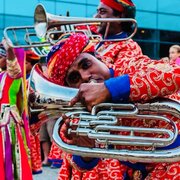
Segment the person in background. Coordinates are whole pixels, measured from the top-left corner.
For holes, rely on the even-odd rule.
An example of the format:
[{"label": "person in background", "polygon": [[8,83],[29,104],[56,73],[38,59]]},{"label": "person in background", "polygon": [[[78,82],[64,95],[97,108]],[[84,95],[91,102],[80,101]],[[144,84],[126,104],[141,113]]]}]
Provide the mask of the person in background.
[{"label": "person in background", "polygon": [[180,46],[178,45],[172,45],[169,49],[169,61],[172,62],[170,61],[175,61],[179,66],[180,64]]},{"label": "person in background", "polygon": [[[38,174],[42,173],[42,169],[41,154],[40,137],[39,130],[40,129],[34,130],[34,125],[38,118],[36,115],[34,115],[29,117],[30,136],[30,141],[31,147],[30,152],[31,150],[31,163],[32,173],[34,174]],[[29,83],[29,79],[31,72],[32,69],[34,65],[40,61],[40,57],[36,54],[30,49],[26,49],[25,52],[25,57],[26,75],[26,80],[27,88],[28,90]]]},{"label": "person in background", "polygon": [[24,67],[24,56],[25,58],[24,50],[21,48],[13,49],[9,40],[3,39],[2,42],[3,47],[0,51],[1,57],[3,56],[3,66],[0,67],[4,70],[0,74],[1,87],[0,94],[0,106],[1,104],[0,113],[1,113],[0,120],[1,118],[0,125],[0,176],[2,180],[9,179],[23,179],[32,180],[31,164],[30,159],[30,147],[28,125],[28,121],[26,111],[26,101],[24,89],[24,81],[23,77],[24,73],[23,71]]},{"label": "person in background", "polygon": [[2,72],[6,70],[6,50],[4,48],[2,44],[0,46],[0,72]]},{"label": "person in background", "polygon": [[32,69],[34,65],[40,61],[40,57],[33,52],[32,50],[28,49],[29,50],[25,50],[26,56],[26,79],[28,79],[30,75]]},{"label": "person in background", "polygon": [[[40,128],[40,141],[42,146],[43,156],[43,160],[42,165],[45,166],[50,166],[51,164],[50,160],[48,160],[48,158],[50,151],[52,140],[52,138],[53,128],[56,121],[55,119],[51,119],[47,121],[48,122],[43,123],[41,127]],[[51,166],[52,168],[55,166]]]},{"label": "person in background", "polygon": [[[180,82],[179,75],[180,67],[174,63],[170,64],[165,63],[162,61],[156,61],[152,60],[146,56],[141,56],[140,60],[135,57],[127,58],[124,64],[121,59],[116,59],[113,66],[107,66],[103,62],[103,55],[101,61],[91,54],[96,53],[94,47],[86,36],[81,34],[73,34],[71,35],[65,35],[51,50],[47,57],[48,67],[48,76],[51,82],[64,86],[79,88],[77,96],[72,99],[70,103],[72,105],[79,101],[83,103],[90,112],[94,105],[104,102],[144,102],[159,97],[164,97],[172,94],[176,92],[180,89]],[[84,158],[74,155],[67,154],[63,151],[63,163],[59,172],[59,179],[68,179],[72,178],[85,179],[123,179],[127,178],[136,179],[144,179],[163,178],[167,177],[171,180],[174,176],[179,177],[180,166],[180,162],[170,163],[159,163],[155,164],[147,163],[125,162],[114,159]],[[66,120],[59,133],[64,142],[70,144],[74,144],[82,146],[93,147],[95,143],[82,138],[74,136],[67,135],[67,131],[69,120]],[[132,126],[132,120],[122,119],[119,120],[121,125],[128,126]],[[157,126],[163,127],[168,125],[166,124],[162,125],[158,121],[156,125],[150,121],[145,126],[152,127]],[[135,119],[137,126],[144,126],[142,121]],[[172,169],[175,169],[174,174],[170,174]],[[171,82],[171,86],[167,86],[167,82]],[[179,127],[178,119],[176,119],[177,126]],[[179,146],[177,138],[176,146]],[[162,90],[166,88],[166,93]],[[154,75],[159,78],[153,78]],[[89,83],[93,81],[97,83]]]}]

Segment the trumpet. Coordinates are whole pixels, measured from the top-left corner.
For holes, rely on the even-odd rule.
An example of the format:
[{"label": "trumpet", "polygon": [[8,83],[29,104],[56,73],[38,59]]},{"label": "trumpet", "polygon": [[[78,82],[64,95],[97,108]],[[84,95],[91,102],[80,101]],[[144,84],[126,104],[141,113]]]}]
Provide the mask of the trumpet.
[{"label": "trumpet", "polygon": [[[11,43],[11,47],[14,48],[31,48],[34,53],[41,57],[45,57],[49,51],[50,49],[49,47],[53,46],[52,45],[49,41],[45,39],[41,40],[41,38],[38,38],[35,31],[34,26],[9,26],[11,27],[6,27],[3,32],[4,38],[10,41]],[[47,48],[49,49],[47,52]]]},{"label": "trumpet", "polygon": [[[31,113],[38,112],[40,118],[43,114],[48,114],[45,117],[51,116],[52,112],[50,111],[56,111],[58,119],[55,124],[53,132],[53,138],[56,144],[63,150],[69,153],[89,157],[114,158],[126,161],[147,162],[175,162],[180,160],[180,147],[173,147],[162,150],[165,147],[171,146],[174,142],[178,140],[178,131],[176,123],[162,114],[167,114],[172,115],[180,119],[180,105],[178,102],[168,99],[163,99],[157,100],[143,104],[139,103],[115,104],[117,103],[104,103],[94,106],[91,112],[87,112],[85,107],[78,103],[75,106],[71,107],[67,103],[78,93],[78,89],[63,87],[49,81],[44,75],[41,69],[40,65],[35,65],[31,73],[30,80],[30,87],[33,91],[28,93]],[[80,147],[76,145],[69,145],[62,141],[59,133],[62,125],[63,124],[62,113],[64,113],[71,119],[78,119],[78,124],[71,123],[68,132],[70,134],[87,137],[94,140],[97,145],[103,145],[103,149],[98,147],[92,148],[84,147]],[[143,121],[149,122],[149,120],[153,120],[156,122],[166,123],[169,128],[125,126],[119,124],[119,119],[126,118],[131,120],[136,119]],[[116,149],[117,145],[123,147],[128,146],[146,147],[146,150],[142,150]],[[127,132],[129,133],[123,136],[123,132]],[[113,146],[115,148],[108,149],[109,146]],[[111,132],[120,132],[118,135]],[[151,137],[152,132],[155,136]],[[34,98],[30,98],[32,94]]]},{"label": "trumpet", "polygon": [[[3,34],[4,32],[4,37],[7,39],[11,39],[12,45],[13,48],[17,48],[21,47],[26,48],[37,48],[41,49],[43,47],[50,47],[55,44],[58,40],[58,38],[54,38],[55,34],[59,36],[65,33],[71,33],[73,32],[78,33],[80,32],[86,34],[91,40],[95,40],[99,42],[104,41],[117,41],[126,40],[132,38],[135,34],[137,30],[137,23],[135,19],[127,18],[89,18],[71,17],[59,16],[48,13],[46,11],[43,5],[42,4],[38,4],[35,9],[34,14],[34,25],[32,26],[13,26],[5,28]],[[133,27],[133,31],[127,38],[123,39],[109,39],[103,40],[101,36],[92,33],[90,29],[90,25],[98,24],[104,22],[108,22],[106,23],[115,22],[130,22],[134,25]],[[86,26],[85,30],[79,30],[75,27],[79,25],[81,25]],[[42,53],[42,57],[43,55],[47,55]]]},{"label": "trumpet", "polygon": [[[99,36],[99,41],[116,41],[127,40],[133,37],[137,31],[137,23],[135,19],[129,18],[90,18],[70,17],[66,17],[54,15],[46,12],[45,7],[41,4],[40,4],[35,8],[34,19],[35,24],[34,24],[37,36],[42,38],[43,36],[44,38],[47,34],[47,38],[51,40],[50,35],[58,33],[66,32],[78,32],[80,31],[86,34],[89,38],[93,40],[98,38]],[[89,26],[94,24],[97,25],[97,23],[102,23],[104,22],[108,23],[113,22],[130,22],[134,25],[133,30],[133,31],[127,38],[121,39],[102,39],[101,36],[95,35],[90,30]],[[75,25],[85,25],[87,26],[87,30],[76,30]],[[54,31],[47,31],[54,27],[61,27],[59,28],[63,30],[52,32]],[[109,29],[109,26],[106,26],[106,31],[107,33]],[[70,25],[72,26],[67,26]]]}]

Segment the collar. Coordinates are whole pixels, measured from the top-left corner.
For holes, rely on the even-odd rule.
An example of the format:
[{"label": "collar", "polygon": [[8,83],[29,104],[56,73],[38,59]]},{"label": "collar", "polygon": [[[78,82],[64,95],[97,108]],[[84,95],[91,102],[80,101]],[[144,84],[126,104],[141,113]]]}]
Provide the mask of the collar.
[{"label": "collar", "polygon": [[[122,32],[120,33],[106,37],[104,40],[108,39],[121,39],[129,37],[128,36],[126,32]],[[103,42],[105,41],[101,42],[96,46],[96,50],[102,45],[105,43]]]},{"label": "collar", "polygon": [[106,38],[104,39],[121,39],[129,37],[128,36],[126,32],[120,32],[120,33],[113,35],[109,36]]}]

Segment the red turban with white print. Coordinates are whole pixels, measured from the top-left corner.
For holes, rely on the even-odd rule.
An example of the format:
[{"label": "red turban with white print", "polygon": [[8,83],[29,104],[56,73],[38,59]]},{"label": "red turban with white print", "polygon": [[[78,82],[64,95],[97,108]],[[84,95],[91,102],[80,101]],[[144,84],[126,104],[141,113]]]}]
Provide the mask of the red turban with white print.
[{"label": "red turban with white print", "polygon": [[122,12],[126,11],[128,18],[134,18],[135,16],[136,7],[135,6],[131,0],[100,0],[100,2],[101,2],[107,6],[118,11]]},{"label": "red turban with white print", "polygon": [[70,66],[82,52],[94,52],[94,46],[90,43],[89,39],[86,35],[78,33],[75,33],[71,34],[66,34],[61,37],[57,44],[53,46],[53,47],[48,54],[46,59],[48,64],[47,63],[48,76],[51,81],[55,83],[60,85],[64,85],[64,82],[67,71],[68,70]]}]

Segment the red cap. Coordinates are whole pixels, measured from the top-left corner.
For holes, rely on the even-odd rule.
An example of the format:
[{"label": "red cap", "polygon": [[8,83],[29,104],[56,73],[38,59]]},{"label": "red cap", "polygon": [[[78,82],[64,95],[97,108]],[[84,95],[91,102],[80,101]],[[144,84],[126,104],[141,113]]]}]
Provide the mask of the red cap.
[{"label": "red cap", "polygon": [[124,8],[127,8],[133,7],[134,10],[135,6],[131,0],[101,0],[99,1],[113,9],[117,10],[118,11],[122,12],[126,9]]},{"label": "red cap", "polygon": [[26,55],[26,60],[29,61],[39,61],[40,59],[41,58],[37,55],[31,50],[27,50],[25,51]]}]

